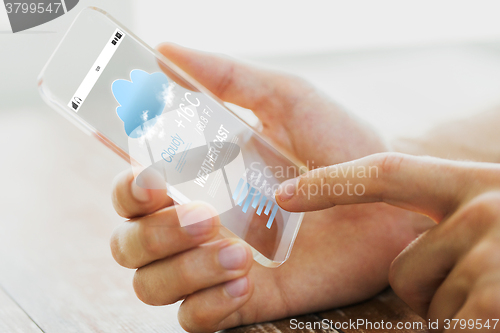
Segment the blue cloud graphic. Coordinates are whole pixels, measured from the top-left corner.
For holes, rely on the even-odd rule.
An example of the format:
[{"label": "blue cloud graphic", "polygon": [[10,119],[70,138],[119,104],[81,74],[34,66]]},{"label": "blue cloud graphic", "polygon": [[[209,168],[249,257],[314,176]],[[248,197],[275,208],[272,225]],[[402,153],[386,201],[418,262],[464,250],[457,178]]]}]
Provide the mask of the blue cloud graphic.
[{"label": "blue cloud graphic", "polygon": [[125,130],[128,136],[134,138],[140,137],[147,131],[144,127],[144,123],[154,120],[148,123],[148,127],[153,126],[156,122],[156,117],[162,114],[164,108],[166,103],[166,96],[168,85],[168,77],[163,73],[159,72],[150,74],[141,70],[133,70],[130,75],[132,81],[124,80],[117,80],[112,83],[112,91],[115,98],[120,105],[116,111],[120,119],[124,122]]}]

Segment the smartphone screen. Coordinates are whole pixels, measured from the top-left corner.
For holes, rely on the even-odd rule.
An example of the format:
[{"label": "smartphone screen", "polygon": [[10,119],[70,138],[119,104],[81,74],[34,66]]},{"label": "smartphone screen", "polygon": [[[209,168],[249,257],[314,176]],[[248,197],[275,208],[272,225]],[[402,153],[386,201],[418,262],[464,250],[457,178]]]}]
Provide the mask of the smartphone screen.
[{"label": "smartphone screen", "polygon": [[104,12],[94,7],[81,12],[47,64],[39,79],[40,92],[48,103],[129,160],[134,167],[137,185],[144,187],[151,186],[141,180],[145,172],[156,172],[163,177],[168,194],[179,204],[200,200],[212,205],[219,216],[226,236],[239,237],[253,247],[255,259],[266,266],[278,266],[288,258],[303,215],[282,210],[275,201],[273,193],[280,183],[301,173],[301,166],[275,149],[252,128],[229,110],[207,90],[148,46]]}]

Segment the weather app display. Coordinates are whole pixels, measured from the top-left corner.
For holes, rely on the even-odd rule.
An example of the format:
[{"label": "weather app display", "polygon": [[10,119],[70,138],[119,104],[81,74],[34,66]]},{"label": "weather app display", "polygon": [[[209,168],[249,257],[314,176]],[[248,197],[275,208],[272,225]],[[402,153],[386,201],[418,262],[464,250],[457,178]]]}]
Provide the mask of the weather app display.
[{"label": "weather app display", "polygon": [[[187,79],[135,38],[130,32],[104,17],[101,21],[91,9],[82,13],[60,46],[62,51],[54,55],[45,72],[40,88],[48,95],[48,100],[58,107],[64,106],[64,111],[122,157],[130,161],[136,184],[142,188],[166,190],[168,195],[174,200],[180,226],[200,221],[184,221],[183,217],[187,203],[201,201],[211,205],[221,224],[220,233],[225,237],[239,237],[253,247],[256,260],[267,266],[276,266],[285,261],[288,256],[303,215],[282,210],[275,201],[274,192],[283,181],[298,176],[300,169],[297,163],[283,155],[215,98],[195,82]],[[75,47],[89,53],[82,64],[75,66],[72,61]],[[64,72],[64,80],[59,79]]]},{"label": "weather app display", "polygon": [[[182,204],[195,200],[202,200],[211,204],[219,215],[234,208],[246,214],[254,195],[259,193],[259,201],[250,206],[256,209],[255,214],[260,216],[262,212],[269,217],[265,227],[271,228],[279,207],[274,201],[270,188],[267,196],[254,188],[245,180],[250,171],[245,165],[242,152],[237,143],[239,139],[234,130],[242,126],[229,119],[222,119],[213,111],[219,107],[201,93],[193,92],[169,81],[168,77],[162,72],[149,73],[138,69],[131,71],[129,80],[121,79],[115,80],[112,85],[112,92],[119,105],[116,109],[117,116],[123,121],[125,133],[129,136],[128,145],[130,156],[148,171],[152,169],[163,177],[170,195]],[[137,173],[138,186],[147,187],[153,186],[142,181],[141,173]],[[252,190],[240,192],[242,188]]]}]

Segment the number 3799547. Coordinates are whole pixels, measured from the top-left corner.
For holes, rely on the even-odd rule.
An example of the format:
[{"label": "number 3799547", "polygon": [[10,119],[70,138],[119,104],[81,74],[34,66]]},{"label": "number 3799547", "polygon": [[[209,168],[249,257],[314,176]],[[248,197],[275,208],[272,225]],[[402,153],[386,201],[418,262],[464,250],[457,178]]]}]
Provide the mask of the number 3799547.
[{"label": "number 3799547", "polygon": [[31,14],[38,13],[40,14],[45,13],[57,13],[61,10],[63,10],[61,7],[61,3],[53,2],[46,3],[42,2],[38,3],[9,2],[5,2],[6,9],[8,14],[15,13],[33,13]]}]

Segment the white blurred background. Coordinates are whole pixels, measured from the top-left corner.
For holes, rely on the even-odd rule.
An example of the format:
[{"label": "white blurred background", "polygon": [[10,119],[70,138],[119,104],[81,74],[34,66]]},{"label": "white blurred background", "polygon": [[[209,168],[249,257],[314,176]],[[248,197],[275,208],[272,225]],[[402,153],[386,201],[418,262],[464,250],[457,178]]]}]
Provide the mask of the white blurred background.
[{"label": "white blurred background", "polygon": [[0,112],[16,107],[44,107],[36,91],[36,76],[78,11],[89,5],[95,5],[108,11],[153,47],[164,40],[199,49],[228,54],[244,60],[298,74],[310,80],[347,108],[369,121],[382,131],[387,137],[418,134],[434,124],[469,115],[500,103],[500,1],[492,0],[459,1],[455,0],[436,1],[360,0],[351,1],[327,0],[300,1],[280,0],[269,1],[257,0],[249,2],[225,0],[210,1],[196,0],[81,0],[76,8],[64,16],[49,23],[18,34],[10,33],[5,8],[0,8]]}]

